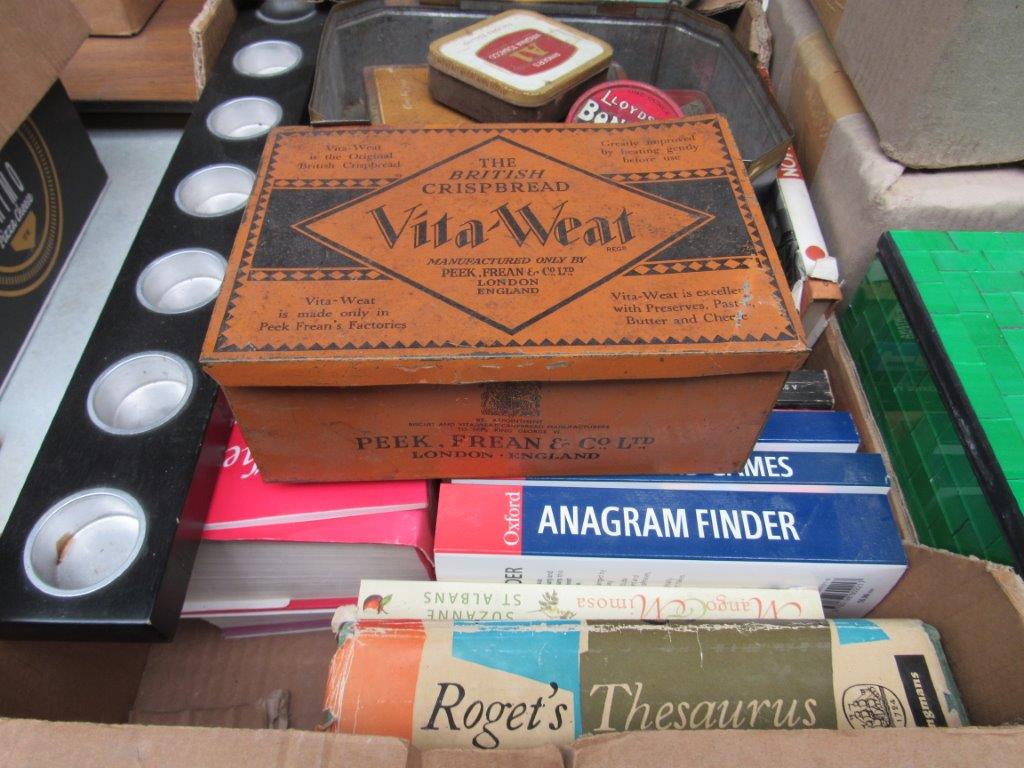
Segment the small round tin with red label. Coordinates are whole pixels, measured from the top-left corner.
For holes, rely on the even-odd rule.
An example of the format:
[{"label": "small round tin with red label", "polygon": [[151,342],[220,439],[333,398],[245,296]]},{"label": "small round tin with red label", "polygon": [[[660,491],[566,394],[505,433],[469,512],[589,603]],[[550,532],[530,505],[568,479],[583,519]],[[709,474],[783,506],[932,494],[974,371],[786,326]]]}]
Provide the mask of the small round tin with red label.
[{"label": "small round tin with red label", "polygon": [[566,123],[631,123],[679,118],[684,115],[678,104],[665,92],[647,84],[629,80],[619,80],[596,85],[582,94],[570,110]]}]

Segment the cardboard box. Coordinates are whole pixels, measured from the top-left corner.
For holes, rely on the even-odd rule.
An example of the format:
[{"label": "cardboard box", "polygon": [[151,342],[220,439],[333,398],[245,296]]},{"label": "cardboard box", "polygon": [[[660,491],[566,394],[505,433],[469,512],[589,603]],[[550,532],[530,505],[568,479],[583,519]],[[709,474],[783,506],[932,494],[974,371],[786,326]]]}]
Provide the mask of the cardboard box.
[{"label": "cardboard box", "polygon": [[914,229],[1017,230],[1024,216],[1024,168],[1018,167],[933,172],[913,171],[890,159],[880,148],[877,132],[831,47],[822,26],[807,0],[772,2],[767,10],[775,42],[772,78],[780,104],[789,117],[796,134],[795,145],[808,180],[814,205],[832,254],[838,258],[844,298],[848,302],[862,280],[882,232],[892,229]]},{"label": "cardboard box", "polygon": [[492,126],[425,129],[282,129],[272,132],[201,355],[206,369],[224,388],[257,462],[270,482],[424,477],[729,471],[743,465],[789,370],[799,367],[806,353],[801,331],[759,208],[723,117],[706,116],[681,121],[627,125]]},{"label": "cardboard box", "polygon": [[[0,717],[23,719],[0,720],[0,742],[6,746],[5,760],[12,768],[59,764],[71,760],[82,768],[101,768],[130,763],[175,768],[202,765],[244,765],[248,768],[300,768],[311,765],[447,768],[480,766],[558,768],[568,765],[554,747],[483,755],[449,750],[415,752],[398,739],[309,733],[319,719],[328,664],[337,642],[328,632],[224,642],[215,628],[186,621],[172,643],[150,646],[23,642],[0,642]],[[594,737],[575,743],[566,757],[577,768],[614,768],[638,762],[665,766],[732,763],[761,768],[847,768],[851,765],[897,764],[919,768],[943,765],[1018,767],[1024,748],[1024,727],[1003,725],[1024,720],[1024,673],[1019,662],[1024,642],[1024,584],[1010,569],[910,544],[908,573],[872,616],[921,619],[937,627],[973,727],[962,729],[885,729],[843,734],[821,731],[768,733],[754,732],[648,733]],[[877,432],[835,325],[831,322],[810,361],[829,370],[840,407],[854,410],[867,444]],[[291,693],[290,731],[228,730],[234,721],[231,706],[254,701],[277,688]],[[150,722],[154,713],[205,711],[208,724],[220,717],[218,728],[125,725],[133,708],[138,722]]]},{"label": "cardboard box", "polygon": [[1024,117],[1019,68],[1015,54],[1024,35],[1024,15],[1017,4],[999,0],[949,0],[938,4],[931,0],[856,0],[811,0],[836,53],[880,135],[880,145],[885,154],[906,166],[936,169],[1009,163],[1024,160],[1024,134],[1018,129]]},{"label": "cardboard box", "polygon": [[20,0],[0,0],[0,71],[6,73],[3,98],[0,102],[0,147],[6,144],[10,137],[22,124],[60,75],[65,66],[88,34],[88,26],[68,0],[39,0],[35,2],[24,2]]},{"label": "cardboard box", "polygon": [[146,24],[163,0],[72,0],[77,9],[89,24],[90,34],[96,36],[129,36],[138,33]]}]

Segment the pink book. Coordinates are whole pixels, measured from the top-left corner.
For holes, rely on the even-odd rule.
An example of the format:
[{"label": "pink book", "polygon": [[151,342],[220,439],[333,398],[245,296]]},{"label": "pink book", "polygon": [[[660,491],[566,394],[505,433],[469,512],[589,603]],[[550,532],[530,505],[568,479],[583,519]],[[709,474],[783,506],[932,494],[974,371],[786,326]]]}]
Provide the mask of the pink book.
[{"label": "pink book", "polygon": [[[416,524],[430,504],[428,483],[424,481],[401,481],[322,483],[267,483],[262,478],[239,428],[236,423],[232,429],[204,528],[203,538],[208,540],[267,539],[271,540],[369,542],[417,546],[429,552],[432,544],[429,527]],[[391,513],[411,512],[403,517]],[[409,520],[409,525],[403,525],[400,520]]]},{"label": "pink book", "polygon": [[194,615],[251,607],[258,610],[268,605],[358,595],[360,578],[424,579],[433,577],[432,557],[433,543],[432,490],[428,481],[402,481],[300,484],[268,483],[262,479],[237,424],[233,427],[213,496],[186,599],[185,612]]}]

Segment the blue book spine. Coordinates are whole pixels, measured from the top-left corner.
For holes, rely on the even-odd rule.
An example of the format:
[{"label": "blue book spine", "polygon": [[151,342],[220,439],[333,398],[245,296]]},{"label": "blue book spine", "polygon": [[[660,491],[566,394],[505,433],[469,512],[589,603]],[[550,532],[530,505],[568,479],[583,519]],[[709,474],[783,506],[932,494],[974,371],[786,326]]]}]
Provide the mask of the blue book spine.
[{"label": "blue book spine", "polygon": [[755,446],[755,451],[787,452],[856,452],[860,444],[860,438],[850,413],[843,412],[821,411],[796,411],[776,410],[771,413]]},{"label": "blue book spine", "polygon": [[819,589],[828,614],[843,616],[864,616],[892,587],[906,568],[906,557],[886,495],[659,489],[568,486],[442,484],[434,549],[438,581],[497,581],[548,584],[607,584],[629,586],[806,587]]},{"label": "blue book spine", "polygon": [[458,483],[491,484],[511,483],[526,486],[636,488],[659,490],[719,490],[840,494],[887,494],[890,488],[890,480],[880,455],[863,453],[780,453],[756,452],[750,456],[742,469],[735,473],[662,475],[614,475],[589,477],[567,476],[503,480],[481,479],[453,480]]},{"label": "blue book spine", "polygon": [[878,495],[710,492],[650,489],[526,487],[522,489],[522,554],[714,560],[807,561],[905,563],[905,557],[887,498]]}]

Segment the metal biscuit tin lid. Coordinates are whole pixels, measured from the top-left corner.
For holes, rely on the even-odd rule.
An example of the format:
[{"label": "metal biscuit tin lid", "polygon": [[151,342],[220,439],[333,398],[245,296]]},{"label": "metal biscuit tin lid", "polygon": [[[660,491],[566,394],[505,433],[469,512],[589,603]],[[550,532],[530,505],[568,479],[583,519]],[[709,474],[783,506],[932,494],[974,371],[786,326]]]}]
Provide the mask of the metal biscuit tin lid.
[{"label": "metal biscuit tin lid", "polygon": [[256,188],[234,246],[201,359],[220,384],[228,386],[354,386],[529,381],[677,378],[797,369],[807,353],[797,315],[765,222],[723,117],[715,116],[621,125],[513,124],[410,128],[277,128],[270,133]]},{"label": "metal biscuit tin lid", "polygon": [[678,118],[684,116],[679,106],[666,92],[645,83],[629,80],[620,80],[599,84],[582,93],[570,110],[565,122],[570,123],[633,123]]},{"label": "metal biscuit tin lid", "polygon": [[599,39],[535,12],[523,10],[509,10],[434,41],[429,47],[428,63],[437,70],[517,106],[533,107],[545,104],[561,93],[608,67],[612,56],[612,47]]}]

